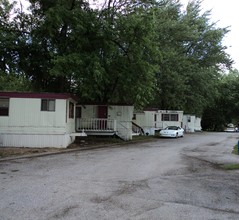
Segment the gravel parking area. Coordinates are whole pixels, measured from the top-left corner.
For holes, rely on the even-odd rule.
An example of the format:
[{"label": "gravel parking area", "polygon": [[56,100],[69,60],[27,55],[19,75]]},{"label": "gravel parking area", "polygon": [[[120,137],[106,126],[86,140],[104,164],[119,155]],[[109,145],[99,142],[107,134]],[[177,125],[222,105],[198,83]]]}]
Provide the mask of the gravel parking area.
[{"label": "gravel parking area", "polygon": [[239,219],[238,205],[239,201],[239,174],[237,170],[231,171],[223,170],[220,165],[222,164],[239,163],[239,156],[231,154],[232,149],[238,140],[238,133],[200,133],[195,134],[187,134],[184,138],[174,139],[155,139],[155,141],[118,146],[113,148],[109,147],[85,151],[78,151],[70,153],[5,161],[0,162],[0,220],[63,219],[82,220],[93,219],[141,219],[178,219],[203,219]]}]

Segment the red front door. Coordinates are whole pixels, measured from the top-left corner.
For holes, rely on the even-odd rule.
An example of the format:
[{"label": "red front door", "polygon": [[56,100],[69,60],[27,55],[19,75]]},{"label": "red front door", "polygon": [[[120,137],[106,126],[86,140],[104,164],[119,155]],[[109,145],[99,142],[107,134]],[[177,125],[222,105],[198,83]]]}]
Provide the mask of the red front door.
[{"label": "red front door", "polygon": [[107,118],[108,113],[108,109],[107,106],[98,106],[98,118]]},{"label": "red front door", "polygon": [[[106,106],[98,106],[98,118],[103,119],[107,119],[108,113],[108,107]],[[98,125],[98,129],[104,129],[102,130],[106,129],[107,125],[107,121],[105,120],[99,120]]]}]

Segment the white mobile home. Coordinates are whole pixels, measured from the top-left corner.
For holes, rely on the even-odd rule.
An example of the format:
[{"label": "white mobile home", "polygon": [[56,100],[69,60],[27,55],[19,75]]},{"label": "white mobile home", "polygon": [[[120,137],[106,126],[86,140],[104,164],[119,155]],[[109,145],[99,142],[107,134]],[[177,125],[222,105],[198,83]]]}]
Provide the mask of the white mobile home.
[{"label": "white mobile home", "polygon": [[147,135],[154,135],[155,131],[163,129],[168,126],[182,126],[183,118],[183,111],[166,110],[150,109],[149,110],[145,110],[141,112],[135,112],[133,118],[133,122],[140,126],[145,131],[143,132]]},{"label": "white mobile home", "polygon": [[112,135],[116,134],[121,138],[125,140],[132,140],[132,123],[133,111],[134,107],[131,105],[124,105],[108,104],[106,105],[102,104],[78,104],[76,108],[76,129],[78,133],[83,131],[88,135]]},{"label": "white mobile home", "polygon": [[0,92],[0,146],[23,147],[52,147],[65,148],[74,141],[75,123],[75,111],[76,99],[72,96],[67,94],[45,93],[28,93],[6,92]]},{"label": "white mobile home", "polygon": [[201,131],[202,127],[201,126],[201,118],[194,116],[196,115],[191,115],[187,114],[183,116],[183,127],[186,132],[190,132]]},{"label": "white mobile home", "polygon": [[155,133],[156,127],[156,111],[154,110],[144,110],[146,111],[142,111],[134,112],[133,118],[133,122],[139,126],[143,129],[145,135],[154,135]]},{"label": "white mobile home", "polygon": [[195,127],[195,131],[202,131],[201,120],[201,118],[199,117],[195,117],[195,121],[194,125]]},{"label": "white mobile home", "polygon": [[156,114],[156,127],[160,129],[158,130],[166,128],[168,126],[177,126],[182,127],[183,123],[183,111],[175,110],[158,110]]}]

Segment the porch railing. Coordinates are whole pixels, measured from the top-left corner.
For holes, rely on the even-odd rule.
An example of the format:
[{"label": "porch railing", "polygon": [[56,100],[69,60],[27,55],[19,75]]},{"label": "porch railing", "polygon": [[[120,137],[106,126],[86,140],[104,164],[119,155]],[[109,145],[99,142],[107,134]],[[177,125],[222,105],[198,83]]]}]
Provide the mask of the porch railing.
[{"label": "porch railing", "polygon": [[76,130],[79,131],[83,131],[81,130],[88,131],[116,131],[116,120],[110,119],[91,118],[90,118],[78,118],[76,122]]},{"label": "porch railing", "polygon": [[132,131],[137,134],[143,135],[144,133],[144,132],[143,128],[136,124],[137,123],[132,122]]}]

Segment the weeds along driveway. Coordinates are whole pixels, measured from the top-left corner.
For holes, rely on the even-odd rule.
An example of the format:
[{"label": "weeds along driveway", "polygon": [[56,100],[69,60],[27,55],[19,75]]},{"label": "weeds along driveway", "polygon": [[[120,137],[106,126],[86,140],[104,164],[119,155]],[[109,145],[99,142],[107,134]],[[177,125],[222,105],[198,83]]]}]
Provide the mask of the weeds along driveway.
[{"label": "weeds along driveway", "polygon": [[239,193],[239,171],[225,171],[217,164],[224,163],[239,162],[239,157],[230,154],[232,148],[237,142],[238,134],[220,133],[203,133],[201,134],[188,134],[184,138],[174,139],[159,139],[153,142],[146,143],[130,144],[123,147],[94,149],[90,151],[82,151],[41,157],[29,158],[0,162],[0,219],[22,219],[26,220],[35,219],[120,219],[228,219],[239,219],[238,203]]}]

